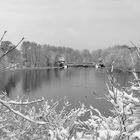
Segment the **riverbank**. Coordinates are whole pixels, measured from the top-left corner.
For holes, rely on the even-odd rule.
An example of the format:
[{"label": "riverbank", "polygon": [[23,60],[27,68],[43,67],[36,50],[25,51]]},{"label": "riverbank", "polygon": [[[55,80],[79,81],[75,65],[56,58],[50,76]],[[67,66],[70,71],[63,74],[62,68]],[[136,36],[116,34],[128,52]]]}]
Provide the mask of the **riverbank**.
[{"label": "riverbank", "polygon": [[[45,70],[61,69],[72,68],[70,67],[77,68],[95,68],[98,70],[99,69],[103,69],[107,71],[108,72],[113,72],[114,70],[120,72],[118,71],[123,72],[127,72],[131,73],[134,72],[134,68],[133,70],[129,68],[114,67],[114,68],[108,66],[100,67],[96,68],[95,66],[96,65],[86,64],[68,64],[66,68],[64,67],[48,66],[50,67],[46,66],[48,67],[19,67],[4,69],[0,69],[0,71],[8,71],[23,70],[43,70],[47,69]],[[135,69],[136,74],[137,73],[140,73],[140,69]]]},{"label": "riverbank", "polygon": [[1,69],[0,71],[9,71],[22,70],[40,70],[51,69],[49,70],[54,69],[63,69],[65,67],[16,67],[18,68],[13,68],[9,69],[11,68],[5,69]]}]

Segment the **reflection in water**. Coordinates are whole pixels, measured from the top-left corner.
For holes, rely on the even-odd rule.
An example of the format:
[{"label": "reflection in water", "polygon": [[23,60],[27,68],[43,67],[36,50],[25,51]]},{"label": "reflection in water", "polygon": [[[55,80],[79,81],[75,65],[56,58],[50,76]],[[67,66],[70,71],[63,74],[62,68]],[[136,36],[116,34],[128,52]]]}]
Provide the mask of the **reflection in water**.
[{"label": "reflection in water", "polygon": [[29,71],[23,71],[23,76],[22,80],[23,78],[23,83],[22,88],[23,86],[23,92],[26,93],[31,91],[35,91],[36,89],[41,87],[41,81],[42,83],[41,78],[44,78],[42,77],[42,73],[41,73],[37,70],[32,70],[34,71],[27,70]]},{"label": "reflection in water", "polygon": [[65,71],[60,69],[56,69],[52,70],[48,69],[49,70],[29,70],[23,71],[22,76],[22,80],[23,80],[22,84],[23,92],[25,93],[29,93],[41,88],[42,84],[45,83],[49,84],[53,81],[57,81],[61,79],[63,77],[68,78],[74,76],[75,73],[76,75],[76,70],[75,72],[73,71]]},{"label": "reflection in water", "polygon": [[113,74],[113,75],[116,79],[118,83],[119,83],[121,87],[128,87],[130,85],[129,81],[133,81],[134,77],[130,72],[129,72],[115,71]]},{"label": "reflection in water", "polygon": [[13,73],[15,72],[1,72],[0,75],[0,91],[2,91],[6,92],[8,96],[10,96],[8,95],[12,92],[11,91],[15,89],[18,81],[19,81],[21,77],[19,72]]},{"label": "reflection in water", "polygon": [[[110,113],[107,109],[111,107],[109,103],[105,100],[103,99],[105,98],[104,94],[108,94],[107,93],[105,85],[105,80],[107,79],[107,75],[105,71],[102,69],[103,70],[98,70],[91,68],[70,68],[66,69],[56,69],[50,70],[52,69],[46,70],[26,70],[11,72],[1,72],[0,75],[0,90],[2,91],[6,91],[10,98],[14,98],[18,95],[23,97],[23,95],[28,96],[32,99],[40,98],[43,96],[48,99],[52,99],[57,100],[65,96],[69,97],[67,98],[73,103],[71,104],[77,105],[79,101],[83,102],[87,105],[92,105],[100,110],[104,115],[108,115]],[[132,74],[128,73],[118,72],[117,71],[113,73],[113,75],[117,80],[120,85],[125,87],[129,85],[128,81],[132,81],[133,77],[134,78]]]}]

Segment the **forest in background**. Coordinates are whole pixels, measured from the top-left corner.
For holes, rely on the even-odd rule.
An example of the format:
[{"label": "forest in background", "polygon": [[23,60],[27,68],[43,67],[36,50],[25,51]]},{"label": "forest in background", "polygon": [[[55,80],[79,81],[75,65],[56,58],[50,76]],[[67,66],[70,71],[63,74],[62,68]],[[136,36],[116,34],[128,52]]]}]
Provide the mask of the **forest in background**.
[{"label": "forest in background", "polygon": [[[94,64],[101,60],[102,60],[104,64],[106,67],[110,67],[113,65],[114,68],[131,69],[133,68],[138,69],[140,68],[140,64],[138,55],[137,50],[139,48],[134,47],[130,47],[126,45],[118,45],[104,49],[99,49],[92,51],[85,49],[81,51],[74,49],[65,47],[49,45],[50,44],[42,45],[38,44],[34,42],[24,41],[21,45],[21,46],[20,50],[15,49],[11,52],[3,59],[1,63],[1,67],[6,67],[10,65],[18,63],[22,68],[22,66],[29,67],[40,67],[55,66],[57,65],[58,57],[63,56],[68,64],[75,64],[92,63]],[[13,47],[16,47],[9,41],[4,41],[1,43],[0,54],[4,53],[9,50]]]}]

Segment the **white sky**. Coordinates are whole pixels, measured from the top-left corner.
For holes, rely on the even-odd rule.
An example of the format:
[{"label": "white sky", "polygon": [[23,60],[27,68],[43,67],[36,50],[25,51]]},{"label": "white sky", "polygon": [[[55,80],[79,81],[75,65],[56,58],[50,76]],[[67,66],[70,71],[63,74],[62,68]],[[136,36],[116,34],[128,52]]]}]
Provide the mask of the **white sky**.
[{"label": "white sky", "polygon": [[2,35],[5,30],[9,31],[8,32],[4,40],[9,40],[14,43],[17,43],[23,36],[29,41],[34,41],[41,44],[50,44],[54,45],[61,46],[71,47],[75,49],[86,49],[93,50],[101,48],[107,48],[107,47],[119,44],[129,44],[129,40],[131,40],[138,44],[140,43],[140,0],[0,0],[0,34]]}]

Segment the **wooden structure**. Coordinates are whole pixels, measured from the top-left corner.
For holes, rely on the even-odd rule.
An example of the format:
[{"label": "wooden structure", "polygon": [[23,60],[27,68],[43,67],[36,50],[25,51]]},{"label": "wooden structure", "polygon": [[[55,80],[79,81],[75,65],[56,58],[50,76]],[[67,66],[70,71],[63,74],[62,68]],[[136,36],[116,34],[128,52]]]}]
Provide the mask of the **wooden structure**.
[{"label": "wooden structure", "polygon": [[57,61],[57,65],[60,67],[67,68],[65,57],[61,56],[59,57],[58,57]]},{"label": "wooden structure", "polygon": [[98,61],[95,66],[97,68],[105,67],[104,63],[102,58],[99,58]]}]

